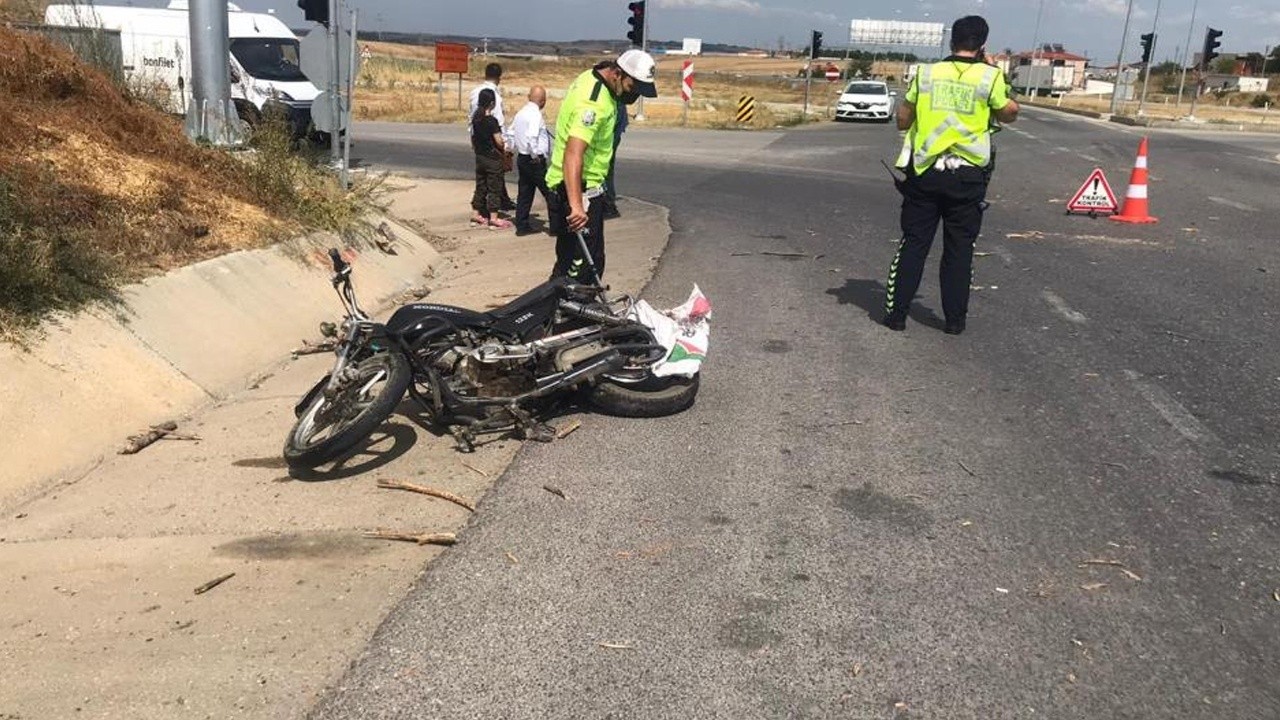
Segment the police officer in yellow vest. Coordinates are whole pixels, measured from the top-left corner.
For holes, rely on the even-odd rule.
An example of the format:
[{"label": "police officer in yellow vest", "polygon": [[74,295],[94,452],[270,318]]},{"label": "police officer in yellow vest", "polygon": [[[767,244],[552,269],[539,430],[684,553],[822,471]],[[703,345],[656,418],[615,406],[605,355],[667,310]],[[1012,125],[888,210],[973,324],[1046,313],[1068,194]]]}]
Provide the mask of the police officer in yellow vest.
[{"label": "police officer in yellow vest", "polygon": [[[634,49],[623,52],[616,61],[606,61],[581,74],[571,83],[558,113],[551,159],[545,178],[551,193],[548,203],[549,226],[556,237],[556,260],[551,276],[565,276],[585,282],[595,282],[603,275],[605,260],[604,237],[604,186],[615,148],[614,130],[620,108],[642,97],[656,97],[655,62],[648,53]],[[589,277],[578,251],[577,231],[584,231],[587,249],[595,266],[597,277]]]},{"label": "police officer in yellow vest", "polygon": [[893,330],[904,330],[909,306],[918,288],[926,259],[940,222],[943,226],[944,251],[939,272],[946,333],[959,334],[965,329],[974,245],[981,228],[984,200],[993,159],[990,132],[991,116],[1004,123],[1016,121],[1019,106],[1008,97],[1008,86],[1002,71],[984,62],[984,48],[990,28],[981,16],[966,16],[953,23],[951,35],[952,55],[941,62],[923,66],[912,80],[897,113],[898,129],[907,131],[897,166],[907,175],[898,185],[903,197],[901,220],[903,237],[888,274],[885,325]]}]

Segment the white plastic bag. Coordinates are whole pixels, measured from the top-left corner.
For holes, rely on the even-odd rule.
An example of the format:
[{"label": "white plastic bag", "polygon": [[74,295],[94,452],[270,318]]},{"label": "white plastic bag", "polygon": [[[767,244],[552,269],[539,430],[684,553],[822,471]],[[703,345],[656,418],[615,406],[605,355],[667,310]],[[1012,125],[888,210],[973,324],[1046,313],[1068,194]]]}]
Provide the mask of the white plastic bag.
[{"label": "white plastic bag", "polygon": [[665,312],[659,312],[643,300],[636,302],[627,316],[652,328],[658,343],[668,350],[666,357],[654,365],[652,372],[656,377],[679,376],[691,377],[697,373],[709,349],[711,303],[696,285],[686,302]]}]

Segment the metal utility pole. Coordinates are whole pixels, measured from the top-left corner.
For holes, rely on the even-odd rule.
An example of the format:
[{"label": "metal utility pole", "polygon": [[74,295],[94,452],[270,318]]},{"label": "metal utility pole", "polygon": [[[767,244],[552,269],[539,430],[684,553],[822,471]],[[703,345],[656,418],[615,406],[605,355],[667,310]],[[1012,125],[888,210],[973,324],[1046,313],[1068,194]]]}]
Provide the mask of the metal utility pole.
[{"label": "metal utility pole", "polygon": [[1128,0],[1120,47],[1117,60],[1116,76],[1116,80],[1110,105],[1110,113],[1114,115],[1117,111],[1119,99],[1119,92],[1121,85],[1120,81],[1123,70],[1123,61],[1125,46],[1127,42],[1127,34],[1129,27],[1133,5],[1133,0]]},{"label": "metal utility pole", "polygon": [[[641,39],[641,50],[647,52],[648,41],[649,37],[649,17],[647,7],[647,3],[645,3],[645,9],[643,15],[643,33]],[[644,99],[642,95],[638,100],[638,105],[635,120],[642,122],[645,120],[644,109]],[[656,66],[655,68],[655,76],[656,74]]]},{"label": "metal utility pole", "polygon": [[1031,84],[1031,79],[1035,72],[1035,62],[1038,49],[1039,33],[1044,4],[1044,0],[1040,0],[1033,33],[1032,54],[1026,80],[1024,84],[1024,93],[1030,96]]},{"label": "metal utility pole", "polygon": [[358,43],[358,10],[354,8],[351,12],[351,31],[352,39],[349,56],[349,68],[344,89],[347,99],[345,118],[346,131],[343,138],[343,149],[340,179],[341,186],[345,191],[351,188],[349,174],[350,148],[353,112],[354,108],[354,92],[355,72],[357,65]]},{"label": "metal utility pole", "polygon": [[1187,68],[1192,56],[1190,51],[1191,47],[1190,45],[1194,31],[1195,23],[1195,18],[1198,7],[1198,0],[1193,0],[1193,7],[1182,64],[1182,70],[1178,93],[1175,103],[1175,108],[1179,107],[1185,84]]},{"label": "metal utility pole", "polygon": [[339,36],[340,15],[339,17],[340,0],[329,0],[329,22],[326,27],[327,38],[330,50],[330,69],[328,87],[330,102],[329,110],[331,121],[330,144],[330,155],[334,168],[339,167],[342,161],[339,137],[342,129],[340,80],[341,56]]},{"label": "metal utility pole", "polygon": [[1144,69],[1143,89],[1141,95],[1137,115],[1141,117],[1144,113],[1145,101],[1149,84],[1151,63],[1154,59],[1154,54],[1158,39],[1158,33],[1157,29],[1161,6],[1161,0],[1157,0],[1157,4],[1154,16],[1152,28],[1151,46],[1149,51],[1150,57]]},{"label": "metal utility pole", "polygon": [[188,19],[191,55],[191,80],[192,102],[188,105],[184,127],[189,139],[206,141],[216,146],[235,146],[244,142],[241,124],[230,97],[228,0],[191,0],[188,7]]}]

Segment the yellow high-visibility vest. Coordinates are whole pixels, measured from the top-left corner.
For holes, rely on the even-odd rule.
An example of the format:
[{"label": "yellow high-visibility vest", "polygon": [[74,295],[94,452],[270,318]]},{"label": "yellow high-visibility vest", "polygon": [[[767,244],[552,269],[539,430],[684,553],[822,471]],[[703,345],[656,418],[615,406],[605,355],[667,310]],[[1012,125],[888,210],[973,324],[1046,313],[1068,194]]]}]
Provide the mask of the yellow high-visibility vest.
[{"label": "yellow high-visibility vest", "polygon": [[991,111],[1001,109],[1009,102],[1008,86],[1000,69],[981,62],[950,59],[922,67],[908,89],[905,100],[915,105],[916,120],[907,134],[896,166],[904,169],[911,165],[920,175],[943,155],[949,153],[979,167],[985,167],[992,161],[989,127]]}]

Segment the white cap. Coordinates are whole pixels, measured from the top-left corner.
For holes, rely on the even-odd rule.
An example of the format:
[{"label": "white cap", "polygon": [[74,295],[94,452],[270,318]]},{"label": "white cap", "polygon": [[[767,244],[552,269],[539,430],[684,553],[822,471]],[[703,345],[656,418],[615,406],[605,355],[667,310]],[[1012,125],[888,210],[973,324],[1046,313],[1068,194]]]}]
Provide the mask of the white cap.
[{"label": "white cap", "polygon": [[652,56],[642,50],[630,49],[620,55],[617,62],[622,71],[635,80],[637,90],[642,96],[652,98],[657,97],[655,82],[656,63]]}]

